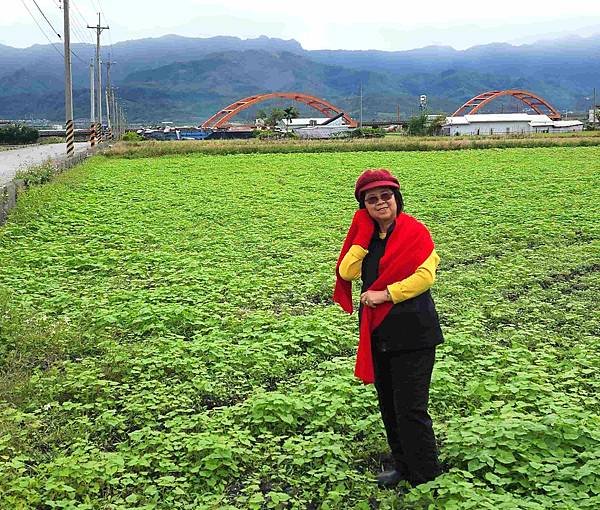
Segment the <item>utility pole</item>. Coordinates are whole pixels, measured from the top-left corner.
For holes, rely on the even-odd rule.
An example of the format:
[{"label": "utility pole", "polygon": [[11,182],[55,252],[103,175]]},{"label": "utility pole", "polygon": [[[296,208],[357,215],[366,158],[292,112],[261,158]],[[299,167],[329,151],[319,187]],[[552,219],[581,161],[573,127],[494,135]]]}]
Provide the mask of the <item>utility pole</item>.
[{"label": "utility pole", "polygon": [[127,126],[127,123],[125,113],[122,107],[120,105],[119,108],[119,113],[121,125],[121,131],[122,135],[124,134]]},{"label": "utility pole", "polygon": [[96,72],[96,97],[97,113],[98,135],[98,140],[102,142],[102,98],[101,77],[100,52],[100,35],[103,30],[109,29],[108,25],[104,27],[101,24],[100,13],[98,13],[98,22],[97,26],[87,26],[87,28],[96,30],[96,35],[97,39],[96,46],[96,66],[95,64]]},{"label": "utility pole", "polygon": [[106,101],[107,123],[108,131],[108,139],[112,138],[112,125],[114,121],[114,110],[111,116],[111,94],[112,92],[110,74],[110,69],[112,64],[116,64],[116,62],[111,62],[109,55],[109,61],[105,62],[106,68],[106,74],[107,78],[106,87],[105,97]]},{"label": "utility pole", "polygon": [[95,107],[94,82],[95,82],[94,69],[94,59],[91,59],[89,68],[90,70],[90,146],[94,148],[96,144]]},{"label": "utility pole", "polygon": [[113,124],[113,136],[117,139],[119,139],[119,126],[118,117],[116,111],[116,101],[115,92],[114,88],[111,88],[111,94],[110,92],[111,101],[111,105]]},{"label": "utility pole", "polygon": [[363,93],[362,80],[360,83],[360,103],[359,122],[359,127],[362,128],[363,120]]},{"label": "utility pole", "polygon": [[98,125],[98,130],[97,134],[99,143],[104,140],[103,131],[103,120],[102,97],[102,75],[101,71],[102,61],[98,58],[97,81],[97,88],[96,92],[97,96],[97,103]]},{"label": "utility pole", "polygon": [[71,59],[70,40],[69,1],[70,0],[63,0],[64,28],[64,52],[65,74],[65,106],[66,128],[67,157],[72,157],[74,153],[74,136],[73,113],[72,84]]},{"label": "utility pole", "polygon": [[119,105],[117,105],[117,111],[116,115],[118,116],[119,120],[119,132],[120,138],[122,138],[124,130],[124,124],[123,120],[122,107]]},{"label": "utility pole", "polygon": [[593,128],[595,129],[596,122],[598,113],[597,111],[596,96],[596,89],[594,86],[593,90],[593,94],[592,121]]},{"label": "utility pole", "polygon": [[110,101],[110,91],[108,86],[106,86],[105,91],[106,110],[107,124],[107,139],[111,140],[112,136],[112,131]]}]

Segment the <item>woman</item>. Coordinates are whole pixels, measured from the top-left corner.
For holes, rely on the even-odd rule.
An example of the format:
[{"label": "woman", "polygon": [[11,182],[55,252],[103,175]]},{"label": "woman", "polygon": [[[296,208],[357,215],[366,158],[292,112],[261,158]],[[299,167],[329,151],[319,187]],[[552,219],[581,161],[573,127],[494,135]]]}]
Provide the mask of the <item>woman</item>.
[{"label": "woman", "polygon": [[359,315],[360,337],[355,371],[355,375],[367,384],[374,382],[378,395],[379,405],[394,463],[394,469],[379,474],[377,480],[381,487],[395,487],[402,479],[414,486],[432,480],[440,473],[435,438],[430,417],[427,410],[430,382],[435,356],[435,348],[443,339],[435,306],[429,290],[435,279],[435,272],[439,262],[430,234],[424,225],[403,212],[403,202],[398,181],[387,169],[365,170],[356,181],[355,196],[359,204],[339,257],[336,270],[337,278],[334,299],[347,313],[352,313],[351,281],[360,277],[362,281]]}]

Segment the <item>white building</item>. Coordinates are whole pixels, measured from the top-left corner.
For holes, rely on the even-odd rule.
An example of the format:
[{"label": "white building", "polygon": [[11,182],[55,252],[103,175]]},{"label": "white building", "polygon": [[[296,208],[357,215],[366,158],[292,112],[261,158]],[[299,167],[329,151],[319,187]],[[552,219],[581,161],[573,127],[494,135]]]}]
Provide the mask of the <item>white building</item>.
[{"label": "white building", "polygon": [[546,115],[532,115],[521,113],[514,113],[510,114],[479,114],[451,117],[446,117],[446,123],[442,128],[442,133],[448,135],[501,135],[506,134],[549,133],[579,131],[583,131],[583,122],[576,120],[570,120],[554,121]]},{"label": "white building", "polygon": [[309,127],[313,127],[322,125],[326,124],[330,126],[339,126],[344,125],[344,120],[341,114],[336,118],[321,117],[315,118],[298,118],[290,119],[289,124],[287,118],[280,121],[279,125],[282,129],[286,129],[286,128],[294,130]]},{"label": "white building", "polygon": [[300,138],[307,139],[327,139],[347,133],[354,129],[345,124],[338,125],[321,125],[305,127],[305,128],[294,129],[294,131]]},{"label": "white building", "polygon": [[280,125],[287,130],[289,129],[296,133],[300,138],[309,139],[325,139],[341,135],[353,129],[346,124],[342,112],[330,118],[323,117],[319,118],[301,118],[291,119],[289,125],[285,118]]}]

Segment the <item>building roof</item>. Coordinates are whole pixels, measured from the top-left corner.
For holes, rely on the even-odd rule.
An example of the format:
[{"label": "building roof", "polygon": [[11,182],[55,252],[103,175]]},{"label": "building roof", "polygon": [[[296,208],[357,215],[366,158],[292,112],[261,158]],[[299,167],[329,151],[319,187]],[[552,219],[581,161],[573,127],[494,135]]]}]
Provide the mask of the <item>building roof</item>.
[{"label": "building roof", "polygon": [[535,127],[554,126],[554,122],[550,119],[546,120],[536,121],[533,121],[529,122],[530,126]]},{"label": "building roof", "polygon": [[583,124],[581,121],[577,120],[563,120],[561,121],[553,121],[553,125],[556,127],[569,127],[581,125]]},{"label": "building roof", "polygon": [[460,117],[447,117],[447,123],[452,125],[459,124],[467,124],[483,122],[551,122],[551,119],[546,115],[533,115],[522,113],[509,113],[507,114],[479,114],[467,115]]},{"label": "building roof", "polygon": [[512,114],[479,114],[451,117],[446,117],[446,126],[475,124],[485,122],[510,122],[529,123],[531,127],[570,127],[582,125],[582,122],[577,120],[568,120],[554,121],[546,115],[533,115],[521,113],[514,113]]},{"label": "building roof", "polygon": [[312,121],[318,125],[330,120],[330,118],[326,117],[321,117],[319,118],[294,118],[288,123],[287,119],[282,119],[281,122],[290,126],[300,126],[309,125]]}]

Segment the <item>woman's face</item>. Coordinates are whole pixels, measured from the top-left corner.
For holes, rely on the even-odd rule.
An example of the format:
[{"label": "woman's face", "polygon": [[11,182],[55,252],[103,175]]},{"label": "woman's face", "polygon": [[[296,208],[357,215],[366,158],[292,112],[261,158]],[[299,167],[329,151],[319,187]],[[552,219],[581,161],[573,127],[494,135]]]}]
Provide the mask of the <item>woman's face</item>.
[{"label": "woman's face", "polygon": [[394,194],[392,188],[386,187],[379,187],[368,190],[365,194],[365,207],[372,218],[377,221],[384,222],[395,219],[397,214],[397,206]]}]

